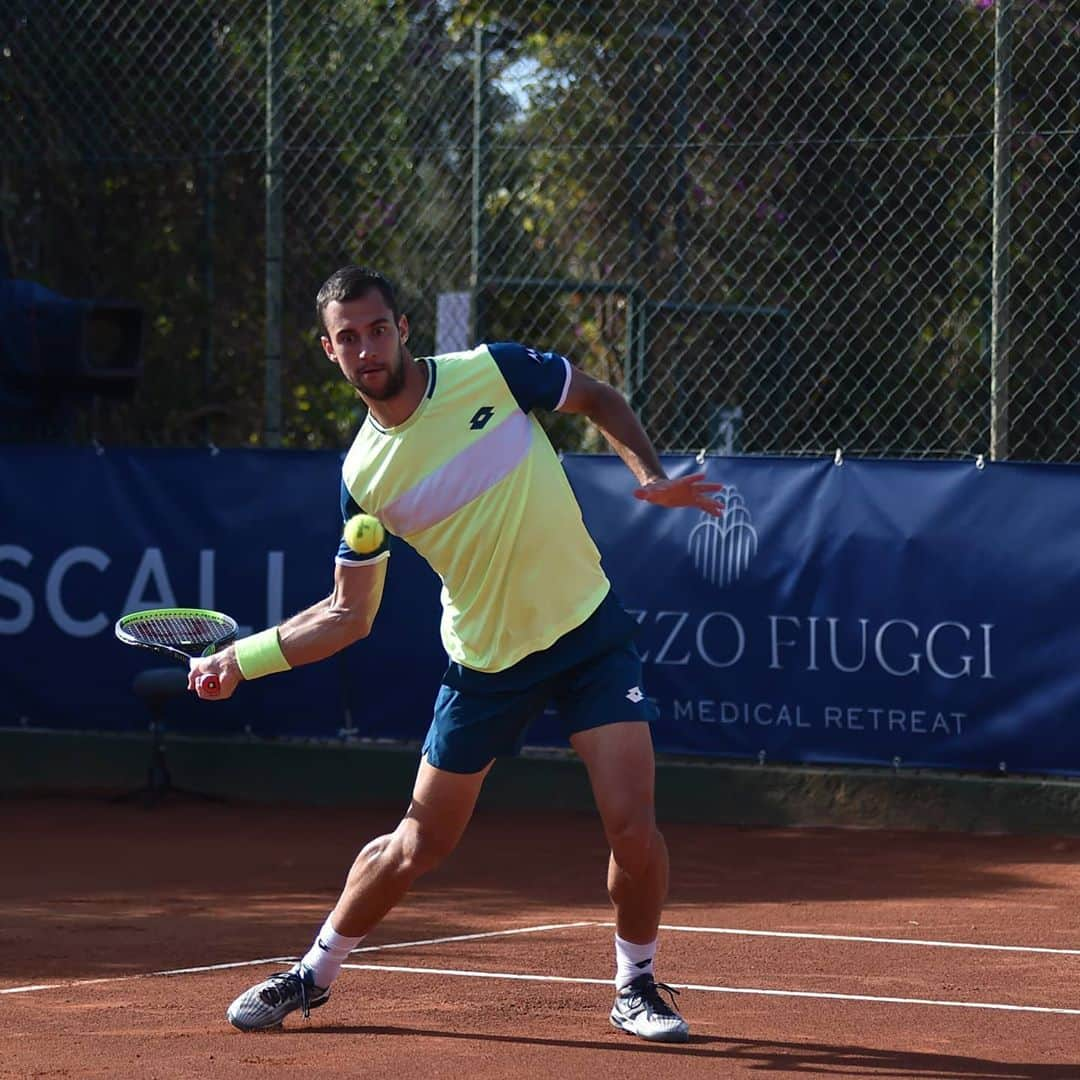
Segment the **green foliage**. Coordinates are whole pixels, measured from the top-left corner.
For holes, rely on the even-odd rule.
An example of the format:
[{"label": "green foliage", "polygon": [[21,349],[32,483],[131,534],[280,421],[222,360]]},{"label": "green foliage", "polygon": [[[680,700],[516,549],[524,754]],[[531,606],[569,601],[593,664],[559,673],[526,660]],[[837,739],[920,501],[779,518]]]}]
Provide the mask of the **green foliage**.
[{"label": "green foliage", "polygon": [[[796,1],[737,5],[495,0],[329,1],[282,7],[277,70],[283,97],[284,261],[281,368],[287,446],[342,446],[359,420],[358,402],[319,349],[312,298],[327,274],[348,260],[376,265],[399,281],[419,352],[434,350],[438,293],[470,288],[474,135],[482,146],[479,234],[481,333],[558,349],[629,393],[662,447],[696,449],[714,440],[717,409],[744,410],[743,450],[963,454],[987,449],[993,115],[993,7],[968,0],[882,0],[856,5]],[[64,0],[23,5],[0,61],[0,109],[9,140],[0,150],[0,227],[17,272],[73,295],[136,299],[147,311],[146,376],[133,401],[104,403],[84,416],[85,434],[122,442],[258,444],[264,424],[267,27],[264,0]],[[1075,282],[1077,101],[1076,22],[1067,4],[1017,4],[1013,223],[1014,451],[1019,457],[1079,457]],[[572,417],[549,420],[553,437],[566,449],[599,447],[595,432]],[[474,28],[483,27],[488,79],[475,130]]]}]

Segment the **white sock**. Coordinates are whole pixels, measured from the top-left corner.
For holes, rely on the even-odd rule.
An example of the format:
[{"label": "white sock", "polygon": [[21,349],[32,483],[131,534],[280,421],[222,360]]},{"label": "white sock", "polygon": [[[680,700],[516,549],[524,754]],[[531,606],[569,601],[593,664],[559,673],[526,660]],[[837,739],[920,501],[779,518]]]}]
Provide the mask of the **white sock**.
[{"label": "white sock", "polygon": [[301,967],[310,974],[315,985],[321,988],[327,988],[339,975],[343,964],[350,953],[362,939],[362,937],[348,937],[338,934],[334,929],[328,916],[310,949],[301,960]]},{"label": "white sock", "polygon": [[646,945],[636,944],[623,940],[616,933],[615,938],[616,964],[617,968],[615,979],[616,990],[620,990],[641,974],[653,975],[653,963],[657,946],[656,940]]}]

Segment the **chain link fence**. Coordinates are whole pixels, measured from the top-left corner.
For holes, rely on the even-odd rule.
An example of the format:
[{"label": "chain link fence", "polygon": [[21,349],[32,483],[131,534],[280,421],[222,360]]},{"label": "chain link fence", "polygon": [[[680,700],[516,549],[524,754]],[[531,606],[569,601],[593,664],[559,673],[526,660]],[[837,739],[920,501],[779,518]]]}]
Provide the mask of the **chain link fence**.
[{"label": "chain link fence", "polygon": [[[1080,15],[1074,3],[1009,0],[879,0],[863,4],[754,0],[745,3],[403,2],[346,0],[11,0],[0,16],[0,224],[13,275],[80,297],[125,297],[145,310],[145,374],[130,401],[97,397],[71,411],[72,437],[155,444],[342,446],[357,421],[356,401],[321,354],[312,303],[321,280],[346,261],[376,265],[400,284],[419,353],[508,338],[562,351],[627,394],[661,449],[743,453],[986,456],[1048,461],[1080,461],[1080,363],[1077,289],[1080,240]],[[596,434],[574,417],[553,417],[551,435],[565,449],[601,448]]]}]

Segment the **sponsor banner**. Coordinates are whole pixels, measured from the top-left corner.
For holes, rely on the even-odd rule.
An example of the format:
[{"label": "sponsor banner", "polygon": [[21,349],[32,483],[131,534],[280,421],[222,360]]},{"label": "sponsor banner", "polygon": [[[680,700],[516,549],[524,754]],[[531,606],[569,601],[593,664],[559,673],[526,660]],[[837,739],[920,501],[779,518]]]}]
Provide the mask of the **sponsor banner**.
[{"label": "sponsor banner", "polygon": [[[718,521],[696,511],[667,511],[633,499],[634,480],[616,458],[571,454],[564,463],[617,591],[638,622],[645,691],[658,705],[655,741],[660,751],[775,761],[842,762],[1056,773],[1080,772],[1080,621],[1074,616],[1080,591],[1080,470],[1067,466],[878,461],[829,461],[771,458],[665,458],[672,475],[702,469],[724,486],[725,515]],[[142,731],[149,715],[130,690],[136,672],[169,662],[115,642],[111,625],[126,610],[177,604],[218,608],[236,616],[246,633],[276,622],[329,594],[339,533],[339,455],[331,452],[96,450],[7,446],[0,457],[0,637],[3,686],[0,725]],[[232,701],[207,706],[185,695],[167,705],[166,720],[184,732],[421,740],[445,661],[438,639],[438,579],[407,547],[396,546],[383,603],[372,637],[319,664],[245,685]],[[557,725],[548,716],[529,733],[532,744],[560,744]]]},{"label": "sponsor banner", "polygon": [[[0,454],[0,660],[5,693],[0,698],[0,726],[145,731],[148,709],[131,694],[132,678],[142,669],[170,664],[169,659],[117,643],[113,622],[128,610],[174,605],[208,607],[234,615],[244,634],[271,625],[329,595],[340,534],[340,455],[330,452],[71,449],[46,447],[5,447]],[[186,694],[167,704],[166,721],[183,732],[328,737],[347,732],[365,738],[420,739],[430,720],[432,699],[446,662],[438,641],[438,581],[421,559],[401,544],[388,579],[383,606],[372,635],[327,661],[246,684],[230,701],[205,704]]]},{"label": "sponsor banner", "polygon": [[645,663],[645,688],[660,709],[657,744],[665,750],[775,761],[844,762],[1063,773],[1080,771],[1080,559],[1080,471],[1076,467],[903,461],[834,461],[772,458],[666,458],[672,476],[701,471],[724,486],[725,515],[719,520],[698,512],[666,512],[630,498],[633,482],[617,460],[568,456],[564,463],[619,594],[641,624],[638,646]]}]

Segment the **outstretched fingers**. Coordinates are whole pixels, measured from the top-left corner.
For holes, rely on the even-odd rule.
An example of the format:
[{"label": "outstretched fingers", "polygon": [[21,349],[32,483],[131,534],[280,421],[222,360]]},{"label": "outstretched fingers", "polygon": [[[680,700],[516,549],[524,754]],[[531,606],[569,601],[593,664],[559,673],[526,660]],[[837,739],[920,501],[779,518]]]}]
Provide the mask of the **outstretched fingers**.
[{"label": "outstretched fingers", "polygon": [[672,479],[658,480],[637,489],[634,494],[639,499],[670,508],[683,507],[697,508],[718,518],[723,512],[723,502],[715,497],[715,493],[722,491],[725,486],[721,483],[707,481],[705,473],[698,473]]}]

